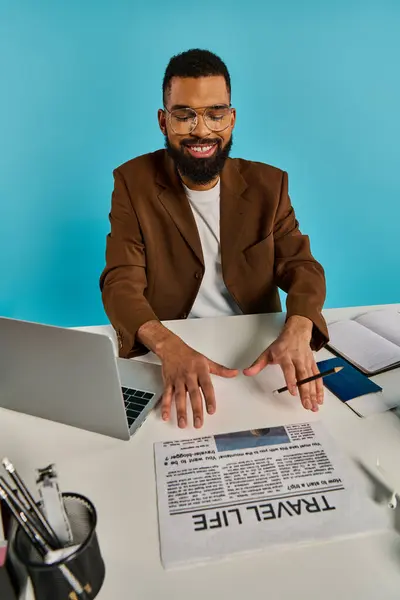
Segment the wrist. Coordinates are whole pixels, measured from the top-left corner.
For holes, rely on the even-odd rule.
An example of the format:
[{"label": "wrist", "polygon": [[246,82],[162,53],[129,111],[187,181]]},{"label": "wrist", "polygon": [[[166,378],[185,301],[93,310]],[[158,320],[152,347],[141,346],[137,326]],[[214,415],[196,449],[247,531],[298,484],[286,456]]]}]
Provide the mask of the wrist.
[{"label": "wrist", "polygon": [[313,327],[313,323],[309,318],[298,315],[291,315],[287,320],[285,324],[284,331],[288,333],[296,333],[305,337],[311,342]]},{"label": "wrist", "polygon": [[138,341],[140,342],[153,352],[162,360],[167,351],[166,348],[170,346],[171,342],[179,338],[158,321],[154,320],[145,323],[138,329],[137,336]]},{"label": "wrist", "polygon": [[166,355],[171,353],[171,346],[175,345],[177,342],[181,341],[180,338],[167,329],[166,329],[158,338],[155,344],[154,352],[162,362]]}]

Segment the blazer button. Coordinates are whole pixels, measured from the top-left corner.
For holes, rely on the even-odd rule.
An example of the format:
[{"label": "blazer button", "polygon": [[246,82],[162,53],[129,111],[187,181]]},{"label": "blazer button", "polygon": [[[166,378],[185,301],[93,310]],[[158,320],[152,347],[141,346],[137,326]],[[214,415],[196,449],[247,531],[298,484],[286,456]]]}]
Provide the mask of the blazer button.
[{"label": "blazer button", "polygon": [[184,319],[186,319],[188,317],[188,313],[186,312],[183,313],[181,318]]},{"label": "blazer button", "polygon": [[202,278],[202,272],[199,271],[195,273],[195,278],[198,280]]}]

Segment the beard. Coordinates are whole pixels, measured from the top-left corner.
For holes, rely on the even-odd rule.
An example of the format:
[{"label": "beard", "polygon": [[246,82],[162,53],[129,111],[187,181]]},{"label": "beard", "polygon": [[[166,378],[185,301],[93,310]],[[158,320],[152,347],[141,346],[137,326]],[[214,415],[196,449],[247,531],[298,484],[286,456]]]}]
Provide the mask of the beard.
[{"label": "beard", "polygon": [[180,175],[187,178],[194,183],[201,185],[206,185],[218,177],[230,153],[233,141],[232,136],[223,148],[221,140],[201,139],[194,140],[199,144],[204,143],[217,143],[217,148],[212,156],[208,158],[196,158],[188,154],[185,150],[185,144],[193,144],[194,138],[189,138],[181,141],[179,150],[172,146],[167,136],[165,136],[165,147],[169,155],[174,161],[176,169]]}]

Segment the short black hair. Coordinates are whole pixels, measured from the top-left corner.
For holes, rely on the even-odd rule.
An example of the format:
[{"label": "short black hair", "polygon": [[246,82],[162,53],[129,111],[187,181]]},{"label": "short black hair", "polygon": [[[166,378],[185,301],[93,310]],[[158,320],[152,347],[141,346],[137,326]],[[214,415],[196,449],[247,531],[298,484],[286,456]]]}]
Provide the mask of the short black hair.
[{"label": "short black hair", "polygon": [[174,56],[170,59],[164,75],[162,89],[164,106],[166,103],[166,97],[170,88],[172,77],[193,78],[197,78],[211,76],[217,76],[221,75],[224,77],[229,95],[231,94],[231,83],[229,71],[222,59],[212,52],[207,50],[199,49],[191,49]]}]

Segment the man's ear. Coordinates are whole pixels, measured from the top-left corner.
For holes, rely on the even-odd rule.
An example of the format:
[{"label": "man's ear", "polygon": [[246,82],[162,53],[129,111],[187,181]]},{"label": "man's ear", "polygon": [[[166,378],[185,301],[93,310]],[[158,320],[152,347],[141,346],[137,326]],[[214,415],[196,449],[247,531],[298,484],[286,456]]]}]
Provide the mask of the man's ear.
[{"label": "man's ear", "polygon": [[231,129],[233,130],[235,126],[236,122],[236,109],[234,109],[232,110],[232,114]]},{"label": "man's ear", "polygon": [[164,110],[160,109],[158,111],[158,121],[160,129],[164,136],[167,135],[166,120],[166,115]]}]

